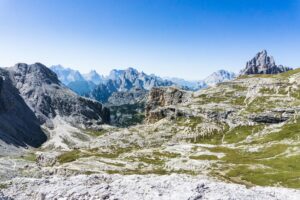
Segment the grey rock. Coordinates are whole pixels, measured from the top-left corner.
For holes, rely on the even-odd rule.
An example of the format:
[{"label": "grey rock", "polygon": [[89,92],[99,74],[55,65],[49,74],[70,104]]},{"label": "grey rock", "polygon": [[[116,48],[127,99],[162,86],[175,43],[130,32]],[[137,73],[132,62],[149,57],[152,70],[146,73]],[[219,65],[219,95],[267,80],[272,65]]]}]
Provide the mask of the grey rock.
[{"label": "grey rock", "polygon": [[153,88],[150,92],[147,100],[146,109],[146,120],[149,122],[154,122],[159,120],[165,117],[169,116],[172,118],[180,115],[182,114],[175,109],[177,108],[171,107],[167,107],[170,106],[175,105],[187,102],[191,99],[191,93],[174,87],[161,87],[157,88]]},{"label": "grey rock", "polygon": [[[39,121],[33,112],[20,95],[18,90],[14,86],[9,76],[8,71],[0,68],[0,140],[0,144],[1,154],[5,152],[6,145],[12,145],[18,147],[25,147],[30,146],[37,147],[46,141],[47,137],[43,131],[41,130]],[[2,141],[4,143],[1,145]]]},{"label": "grey rock", "polygon": [[57,161],[57,158],[59,154],[56,152],[41,152],[43,153],[39,153],[39,155],[37,157],[36,161],[38,166],[46,167],[50,167],[54,166]]},{"label": "grey rock", "polygon": [[268,55],[266,50],[260,51],[262,52],[257,53],[255,57],[246,63],[246,66],[244,70],[242,70],[240,74],[242,75],[259,74],[276,74],[285,72],[291,70],[291,68],[282,66],[283,65],[276,65],[273,57]]},{"label": "grey rock", "polygon": [[251,120],[258,123],[266,123],[271,124],[276,123],[280,123],[288,120],[289,118],[288,116],[284,116],[284,115],[272,112],[266,112],[268,113],[263,113],[250,117]]},{"label": "grey rock", "polygon": [[95,101],[85,98],[79,96],[66,87],[61,84],[54,72],[53,72],[45,66],[39,63],[36,63],[31,65],[23,64],[17,64],[13,67],[7,69],[10,73],[11,80],[27,104],[33,111],[39,120],[41,124],[45,124],[51,127],[51,120],[58,115],[65,118],[66,121],[77,127],[79,126],[90,127],[104,123],[109,123],[109,110],[101,105],[101,104]]}]

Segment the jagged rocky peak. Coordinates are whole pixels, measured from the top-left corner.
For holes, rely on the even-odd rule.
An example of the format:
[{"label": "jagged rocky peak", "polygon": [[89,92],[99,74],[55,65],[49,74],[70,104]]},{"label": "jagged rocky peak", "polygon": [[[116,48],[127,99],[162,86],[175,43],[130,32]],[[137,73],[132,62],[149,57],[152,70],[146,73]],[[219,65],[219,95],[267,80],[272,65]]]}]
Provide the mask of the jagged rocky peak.
[{"label": "jagged rocky peak", "polygon": [[98,83],[99,85],[102,81],[103,83],[104,77],[98,74],[95,70],[91,70],[89,73],[85,74],[83,74],[84,79],[87,81],[89,81],[97,85]]},{"label": "jagged rocky peak", "polygon": [[109,79],[113,80],[117,84],[119,85],[118,90],[121,91],[127,91],[132,89],[133,88],[138,88],[142,89],[149,90],[153,87],[158,86],[169,86],[175,84],[170,81],[166,80],[154,75],[148,75],[143,72],[139,72],[139,71],[133,68],[128,68],[124,70],[112,70],[108,78]]},{"label": "jagged rocky peak", "polygon": [[32,81],[32,84],[39,86],[43,83],[50,84],[60,84],[60,82],[57,76],[57,74],[52,71],[41,63],[37,63],[30,65],[23,63],[19,63],[14,66],[8,69],[13,72],[14,77],[14,81],[24,83],[29,80]]},{"label": "jagged rocky peak", "polygon": [[77,81],[83,81],[85,80],[79,71],[68,68],[66,68],[60,65],[55,65],[50,67],[51,70],[56,73],[59,79],[63,84],[67,85],[72,82]]},{"label": "jagged rocky peak", "polygon": [[276,65],[275,62],[274,58],[271,56],[269,56],[266,50],[260,51],[262,52],[257,53],[255,57],[246,63],[246,67],[245,69],[241,71],[241,75],[260,74],[276,74],[284,72],[291,70],[291,68],[282,66],[283,65]]}]

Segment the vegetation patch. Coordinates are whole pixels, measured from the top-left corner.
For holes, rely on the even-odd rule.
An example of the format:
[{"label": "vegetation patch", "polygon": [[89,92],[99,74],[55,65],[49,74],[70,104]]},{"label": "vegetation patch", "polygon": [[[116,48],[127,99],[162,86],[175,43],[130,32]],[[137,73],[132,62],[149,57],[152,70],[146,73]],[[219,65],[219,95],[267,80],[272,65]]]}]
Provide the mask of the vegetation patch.
[{"label": "vegetation patch", "polygon": [[3,189],[5,189],[9,187],[9,185],[5,183],[0,183],[0,190]]},{"label": "vegetation patch", "polygon": [[215,155],[199,155],[197,156],[189,156],[190,159],[201,160],[218,160],[218,157]]},{"label": "vegetation patch", "polygon": [[279,185],[284,187],[295,188],[299,189],[300,187],[300,172],[298,171],[286,171],[278,170],[270,168],[251,168],[246,165],[241,165],[243,166],[239,166],[235,167],[227,173],[226,172],[226,176],[231,177],[237,177],[244,181],[246,181],[256,185],[265,186],[277,186]]},{"label": "vegetation patch", "polygon": [[182,154],[170,152],[164,151],[163,152],[159,151],[154,151],[153,154],[155,156],[161,157],[172,158],[180,157],[181,155]]},{"label": "vegetation patch", "polygon": [[268,100],[269,100],[269,98],[264,96],[259,96],[261,97],[257,97],[247,106],[246,110],[251,113],[259,113],[264,111],[275,107],[276,106],[274,102],[270,103]]},{"label": "vegetation patch", "polygon": [[85,131],[87,134],[93,137],[98,137],[103,135],[108,132],[108,130],[102,129],[100,130],[89,130]]},{"label": "vegetation patch", "polygon": [[245,103],[245,101],[246,97],[244,96],[238,96],[240,97],[236,97],[232,99],[231,99],[230,103],[234,105],[244,105]]},{"label": "vegetation patch", "polygon": [[218,145],[222,144],[223,132],[221,132],[221,133],[216,130],[215,130],[210,134],[204,135],[200,135],[193,139],[189,139],[188,141],[192,143],[196,143],[209,144]]},{"label": "vegetation patch", "polygon": [[239,91],[246,91],[248,88],[244,86],[242,86],[238,84],[234,84],[231,86],[234,90]]},{"label": "vegetation patch", "polygon": [[231,143],[237,143],[242,141],[246,139],[247,137],[248,136],[253,134],[263,129],[263,126],[261,125],[257,125],[255,126],[239,126],[232,129],[227,132],[226,133],[224,137],[224,142]]},{"label": "vegetation patch", "polygon": [[79,150],[74,150],[66,152],[65,152],[60,155],[59,155],[57,159],[58,159],[59,163],[63,164],[64,163],[72,162],[83,156]]},{"label": "vegetation patch", "polygon": [[203,121],[202,117],[198,116],[192,116],[190,117],[178,117],[176,118],[176,122],[178,126],[190,127],[192,130],[196,130],[197,125],[203,122]]},{"label": "vegetation patch", "polygon": [[32,162],[36,162],[36,155],[33,153],[29,153],[23,156],[21,156],[22,159]]},{"label": "vegetation patch", "polygon": [[280,131],[276,132],[272,132],[267,135],[264,135],[264,137],[257,140],[252,143],[266,143],[274,141],[280,141],[285,139],[289,139],[293,141],[299,141],[300,139],[300,131],[299,133],[300,127],[300,121],[298,118],[296,122],[297,123],[288,123],[284,125]]},{"label": "vegetation patch", "polygon": [[236,178],[249,183],[264,186],[275,186],[280,185],[285,187],[296,188],[300,188],[300,155],[288,156],[283,154],[287,149],[290,145],[282,144],[274,144],[272,146],[258,150],[257,152],[249,152],[244,150],[218,146],[219,147],[208,148],[211,152],[222,153],[226,155],[220,159],[222,166],[230,166],[228,171],[225,175],[230,181],[232,178]]},{"label": "vegetation patch", "polygon": [[209,95],[205,94],[201,94],[198,98],[199,99],[198,103],[204,104],[213,103],[219,103],[227,100],[227,99],[224,95],[224,94],[219,93],[219,94],[217,93],[212,95],[211,94]]}]

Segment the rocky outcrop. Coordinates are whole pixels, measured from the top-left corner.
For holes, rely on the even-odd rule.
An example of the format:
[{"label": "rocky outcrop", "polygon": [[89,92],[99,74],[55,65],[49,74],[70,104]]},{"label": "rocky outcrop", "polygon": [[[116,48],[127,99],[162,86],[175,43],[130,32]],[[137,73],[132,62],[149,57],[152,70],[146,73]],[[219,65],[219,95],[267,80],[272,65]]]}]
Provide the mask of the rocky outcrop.
[{"label": "rocky outcrop", "polygon": [[262,52],[257,53],[255,57],[246,63],[246,67],[245,69],[241,71],[241,75],[260,74],[276,74],[284,72],[291,70],[291,68],[282,66],[283,65],[276,65],[273,57],[268,55],[266,50],[260,51]]},{"label": "rocky outcrop", "polygon": [[154,122],[166,117],[169,117],[174,118],[174,117],[183,115],[182,112],[178,111],[175,106],[175,105],[187,102],[191,99],[191,95],[192,93],[185,91],[179,89],[174,87],[161,87],[157,88],[153,88],[150,92],[147,100],[146,109],[146,120],[149,122]]},{"label": "rocky outcrop", "polygon": [[57,161],[57,156],[58,158],[59,154],[58,152],[42,152],[38,153],[38,154],[36,158],[36,162],[38,166],[46,167],[50,167],[54,166]]},{"label": "rocky outcrop", "polygon": [[255,122],[259,123],[274,124],[284,122],[288,120],[293,117],[295,116],[296,111],[299,112],[299,108],[291,108],[293,109],[285,108],[276,108],[278,109],[273,109],[267,112],[257,114],[250,116],[250,119]]},{"label": "rocky outcrop", "polygon": [[264,113],[259,115],[253,116],[251,117],[252,121],[259,123],[267,123],[271,124],[275,123],[276,125],[276,123],[280,123],[285,121],[289,119],[288,117],[284,116],[276,115],[272,113]]}]

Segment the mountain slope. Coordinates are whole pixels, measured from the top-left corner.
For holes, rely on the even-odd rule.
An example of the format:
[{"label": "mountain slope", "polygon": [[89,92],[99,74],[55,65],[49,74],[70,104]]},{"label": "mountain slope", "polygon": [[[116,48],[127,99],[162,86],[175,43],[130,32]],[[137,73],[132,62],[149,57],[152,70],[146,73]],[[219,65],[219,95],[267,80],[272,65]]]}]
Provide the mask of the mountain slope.
[{"label": "mountain slope", "polygon": [[[62,126],[69,126],[74,128],[69,130],[74,132],[83,129],[89,128],[94,129],[98,129],[101,124],[110,123],[110,117],[109,110],[96,101],[85,98],[79,96],[62,84],[58,79],[56,74],[42,64],[38,63],[30,65],[20,63],[10,68],[0,69],[0,119],[1,117],[0,126],[0,148],[10,149],[15,146],[28,147],[26,146],[38,147],[45,142],[47,138],[44,132],[46,129],[49,134],[49,139],[56,137],[55,146],[63,141],[71,141],[73,137],[70,132],[58,132],[56,136],[54,132]],[[67,148],[69,146],[63,143],[63,146]],[[66,138],[64,133],[71,136]]]},{"label": "mountain slope", "polygon": [[26,102],[33,110],[40,121],[51,126],[51,120],[58,115],[65,118],[65,120],[75,126],[90,126],[102,123],[107,123],[109,120],[106,115],[107,111],[103,108],[101,104],[91,100],[81,97],[80,97],[66,87],[61,85],[55,73],[50,70],[45,66],[39,63],[36,63],[32,65],[22,64],[18,64],[8,69],[11,75],[12,81]]},{"label": "mountain slope", "polygon": [[12,147],[26,147],[28,146],[37,147],[46,141],[47,138],[45,133],[41,130],[39,122],[34,113],[26,104],[23,99],[19,94],[18,90],[14,87],[9,78],[9,74],[6,70],[0,69],[0,155],[7,154],[14,154],[14,151],[18,151],[18,149]]}]

